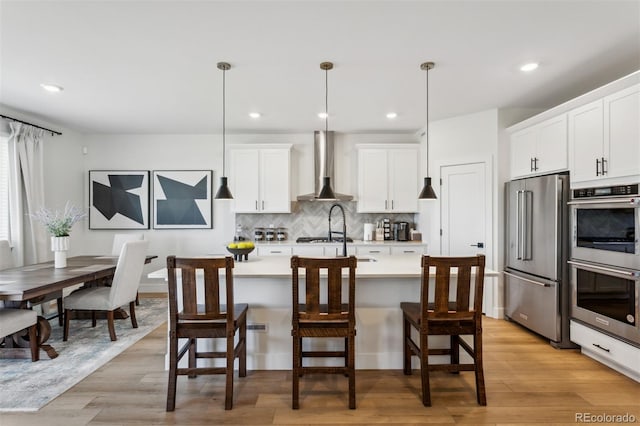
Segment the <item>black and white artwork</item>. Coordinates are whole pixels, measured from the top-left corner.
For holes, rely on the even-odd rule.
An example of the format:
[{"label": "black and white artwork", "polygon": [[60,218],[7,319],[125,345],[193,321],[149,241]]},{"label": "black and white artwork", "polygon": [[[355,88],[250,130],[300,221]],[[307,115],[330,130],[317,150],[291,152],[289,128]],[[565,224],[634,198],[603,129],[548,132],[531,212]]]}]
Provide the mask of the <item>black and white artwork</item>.
[{"label": "black and white artwork", "polygon": [[149,171],[89,171],[89,187],[90,197],[89,220],[89,229],[149,229]]},{"label": "black and white artwork", "polygon": [[154,206],[153,225],[154,229],[195,229],[212,228],[212,178],[213,173],[210,169],[201,171],[153,171],[153,202]]}]

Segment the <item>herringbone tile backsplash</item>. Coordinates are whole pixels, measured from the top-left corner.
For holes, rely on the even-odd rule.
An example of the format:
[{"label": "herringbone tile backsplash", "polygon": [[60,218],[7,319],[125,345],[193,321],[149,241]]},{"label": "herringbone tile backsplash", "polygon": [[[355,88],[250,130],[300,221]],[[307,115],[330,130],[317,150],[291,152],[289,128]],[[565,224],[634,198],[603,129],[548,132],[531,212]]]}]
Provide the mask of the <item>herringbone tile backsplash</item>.
[{"label": "herringbone tile backsplash", "polygon": [[[328,232],[328,215],[332,202],[300,201],[294,204],[294,210],[289,214],[236,214],[236,225],[242,225],[244,237],[253,239],[254,228],[259,227],[266,228],[270,226],[286,228],[288,241],[294,241],[301,236],[326,236]],[[410,222],[410,226],[415,226],[415,214],[369,214],[357,213],[357,201],[352,201],[338,203],[345,209],[347,235],[355,240],[363,240],[364,223],[375,223],[387,217],[391,222],[402,221]],[[339,232],[342,228],[342,218],[339,210],[335,209],[332,216],[332,229]]]}]

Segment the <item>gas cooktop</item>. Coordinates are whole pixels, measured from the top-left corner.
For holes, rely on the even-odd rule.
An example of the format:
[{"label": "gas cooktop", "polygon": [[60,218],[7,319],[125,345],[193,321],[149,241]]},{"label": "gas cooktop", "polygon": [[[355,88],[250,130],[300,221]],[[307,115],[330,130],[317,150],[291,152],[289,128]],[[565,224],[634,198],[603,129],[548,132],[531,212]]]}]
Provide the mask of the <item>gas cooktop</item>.
[{"label": "gas cooktop", "polygon": [[[296,243],[324,243],[329,242],[329,238],[325,236],[326,237],[300,237],[296,239]],[[334,237],[331,242],[343,242],[342,237]],[[353,242],[353,239],[347,236],[346,241],[349,242]]]}]

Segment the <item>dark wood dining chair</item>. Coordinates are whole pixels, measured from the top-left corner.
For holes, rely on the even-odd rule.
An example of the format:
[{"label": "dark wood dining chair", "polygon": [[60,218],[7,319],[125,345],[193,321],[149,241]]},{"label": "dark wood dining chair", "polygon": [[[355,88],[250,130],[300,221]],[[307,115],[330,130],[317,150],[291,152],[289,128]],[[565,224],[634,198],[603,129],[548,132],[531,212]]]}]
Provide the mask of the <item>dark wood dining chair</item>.
[{"label": "dark wood dining chair", "polygon": [[[421,264],[422,270],[420,302],[402,302],[400,306],[403,314],[403,350],[404,360],[403,364],[404,374],[408,375],[412,374],[411,359],[413,355],[420,358],[422,389],[422,401],[424,406],[431,406],[429,371],[446,371],[450,372],[475,371],[477,402],[481,405],[486,405],[486,398],[482,354],[482,309],[485,259],[484,255],[469,257],[434,257],[423,255]],[[430,348],[427,337],[434,335],[450,335],[450,347],[445,349]],[[450,364],[430,364],[428,355],[450,355]],[[452,270],[457,268],[457,279],[455,290],[455,300],[450,301],[450,287]],[[431,267],[435,268],[435,285],[433,293],[434,297],[433,301],[429,300],[431,271]],[[472,357],[472,363],[460,363],[460,346]],[[473,337],[473,347],[460,337],[467,334]],[[419,337],[418,344],[413,340],[411,334],[412,329],[417,330]],[[473,305],[469,304],[473,294]],[[473,289],[471,285],[473,276]]]},{"label": "dark wood dining chair", "polygon": [[[354,256],[334,258],[306,258],[294,256],[291,259],[293,298],[292,328],[293,348],[293,362],[292,409],[299,409],[299,391],[300,377],[306,373],[319,373],[342,374],[348,377],[349,400],[348,404],[350,409],[355,409],[355,337],[356,333],[355,322],[355,272],[357,261]],[[303,351],[303,338],[337,338],[344,337],[344,351]],[[344,359],[344,366],[303,366],[304,357],[310,358],[327,357],[338,357]],[[346,304],[343,292],[343,268],[348,270]],[[326,271],[326,289],[321,284],[320,271]],[[305,269],[304,280],[300,276],[299,269]]]},{"label": "dark wood dining chair", "polygon": [[[234,262],[232,257],[208,258],[180,258],[170,255],[167,259],[169,298],[169,374],[166,411],[175,411],[177,375],[187,375],[192,378],[198,375],[219,374],[226,374],[225,409],[230,410],[233,405],[233,383],[235,358],[239,359],[239,377],[246,377],[246,321],[248,304],[235,304],[233,293],[233,272]],[[226,350],[222,352],[202,352],[197,349],[198,338],[226,338]],[[197,366],[198,359],[224,358],[226,362],[225,367],[213,367]],[[188,368],[183,368],[178,365],[184,354],[188,354]],[[197,291],[197,272],[202,271],[201,292]],[[220,286],[220,270],[225,270],[224,284]],[[222,291],[226,292],[226,305],[221,298]],[[179,339],[187,339],[183,346],[179,348]],[[181,270],[181,286],[177,276],[177,270]],[[238,342],[234,345],[236,331],[239,335]],[[198,304],[197,294],[204,298]]]}]

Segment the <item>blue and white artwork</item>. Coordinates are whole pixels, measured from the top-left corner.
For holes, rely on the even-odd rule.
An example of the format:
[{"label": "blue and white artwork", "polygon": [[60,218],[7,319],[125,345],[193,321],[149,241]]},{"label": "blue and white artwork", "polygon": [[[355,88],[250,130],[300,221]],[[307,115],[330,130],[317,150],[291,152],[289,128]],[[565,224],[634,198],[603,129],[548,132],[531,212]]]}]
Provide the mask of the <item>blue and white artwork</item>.
[{"label": "blue and white artwork", "polygon": [[213,173],[210,169],[201,171],[153,171],[154,229],[201,229],[212,228],[212,178]]},{"label": "blue and white artwork", "polygon": [[90,195],[89,218],[89,229],[149,229],[149,171],[89,171],[89,189]]}]

